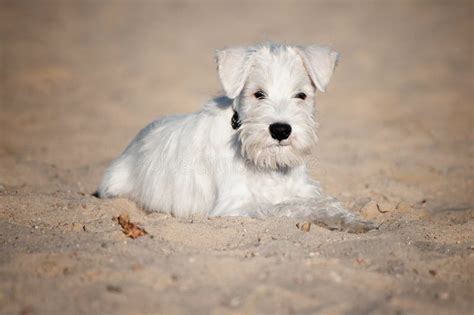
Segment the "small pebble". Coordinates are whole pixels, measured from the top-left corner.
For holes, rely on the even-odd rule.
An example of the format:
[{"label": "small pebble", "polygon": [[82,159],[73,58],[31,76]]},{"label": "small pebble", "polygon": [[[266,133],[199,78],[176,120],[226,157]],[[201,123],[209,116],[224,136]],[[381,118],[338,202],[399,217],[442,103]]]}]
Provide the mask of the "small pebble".
[{"label": "small pebble", "polygon": [[71,230],[74,232],[81,232],[85,231],[84,226],[84,225],[78,222],[73,222],[71,226]]},{"label": "small pebble", "polygon": [[412,208],[407,202],[402,201],[397,204],[396,209],[397,210],[400,212],[407,212],[413,209]]},{"label": "small pebble", "polygon": [[388,202],[383,202],[378,204],[378,211],[381,213],[387,213],[393,211],[395,207],[394,206],[394,205]]},{"label": "small pebble", "polygon": [[309,232],[311,228],[311,223],[307,222],[303,223],[298,223],[297,222],[296,227],[302,231],[307,232]]},{"label": "small pebble", "polygon": [[230,304],[231,307],[235,307],[234,308],[239,306],[241,302],[239,297],[235,297],[231,299]]},{"label": "small pebble", "polygon": [[449,293],[447,292],[440,292],[436,294],[436,298],[440,299],[441,300],[445,300],[449,299]]},{"label": "small pebble", "polygon": [[330,277],[337,283],[341,283],[342,281],[342,277],[340,275],[333,271],[330,272]]},{"label": "small pebble", "polygon": [[377,202],[373,201],[371,201],[365,205],[361,210],[360,212],[362,216],[363,217],[369,219],[373,219],[377,218],[380,214]]},{"label": "small pebble", "polygon": [[115,293],[120,293],[122,292],[122,288],[118,286],[114,285],[107,285],[106,289],[107,289],[108,292]]}]

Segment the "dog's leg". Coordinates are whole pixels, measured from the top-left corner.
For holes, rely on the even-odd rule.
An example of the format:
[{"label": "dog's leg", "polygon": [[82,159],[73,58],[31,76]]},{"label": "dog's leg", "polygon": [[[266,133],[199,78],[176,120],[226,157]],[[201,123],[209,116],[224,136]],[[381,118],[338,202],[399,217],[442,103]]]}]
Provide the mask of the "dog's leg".
[{"label": "dog's leg", "polygon": [[352,233],[362,233],[377,228],[377,225],[373,222],[365,220],[356,214],[346,209],[337,199],[330,197],[321,197],[323,198],[306,199],[296,200],[275,205],[273,209],[270,210],[274,216],[282,216],[303,219],[311,221],[311,222],[331,229],[345,231]]}]

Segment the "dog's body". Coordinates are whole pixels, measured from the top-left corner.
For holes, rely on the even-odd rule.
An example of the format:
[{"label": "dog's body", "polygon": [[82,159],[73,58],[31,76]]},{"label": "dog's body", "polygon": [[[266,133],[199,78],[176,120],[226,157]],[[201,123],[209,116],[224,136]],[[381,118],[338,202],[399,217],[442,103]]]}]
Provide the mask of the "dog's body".
[{"label": "dog's body", "polygon": [[195,114],[169,117],[157,120],[142,130],[121,156],[110,167],[99,190],[101,196],[128,196],[137,201],[146,209],[155,209],[181,217],[199,213],[215,216],[238,215],[256,215],[255,211],[265,211],[269,205],[302,198],[309,198],[319,193],[319,188],[312,184],[303,165],[284,171],[274,170],[263,172],[247,162],[240,154],[236,154],[236,131],[231,127],[232,101],[224,96],[211,101],[199,112]]},{"label": "dog's body", "polygon": [[306,218],[329,227],[357,232],[374,228],[373,224],[344,209],[338,201],[324,195],[318,183],[312,181],[306,170],[305,162],[316,142],[316,126],[314,96],[316,89],[324,90],[334,69],[338,55],[326,48],[311,46],[305,49],[292,46],[274,45],[263,45],[256,47],[227,49],[217,53],[219,75],[227,96],[219,97],[207,103],[201,111],[193,114],[160,118],[142,130],[122,154],[108,169],[98,190],[100,197],[126,196],[134,200],[147,210],[164,212],[183,217],[198,213],[213,216],[282,216]]}]

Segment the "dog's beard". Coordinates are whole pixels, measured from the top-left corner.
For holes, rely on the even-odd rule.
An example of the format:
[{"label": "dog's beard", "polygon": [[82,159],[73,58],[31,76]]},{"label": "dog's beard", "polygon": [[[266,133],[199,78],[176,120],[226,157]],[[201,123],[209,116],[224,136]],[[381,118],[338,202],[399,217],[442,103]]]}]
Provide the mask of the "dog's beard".
[{"label": "dog's beard", "polygon": [[280,143],[271,137],[268,131],[268,124],[248,123],[244,123],[239,129],[238,140],[239,138],[241,155],[259,169],[270,169],[274,170],[281,169],[285,169],[295,167],[304,163],[307,156],[311,154],[317,139],[315,133],[313,126],[308,126],[306,131],[294,134],[288,139]]}]

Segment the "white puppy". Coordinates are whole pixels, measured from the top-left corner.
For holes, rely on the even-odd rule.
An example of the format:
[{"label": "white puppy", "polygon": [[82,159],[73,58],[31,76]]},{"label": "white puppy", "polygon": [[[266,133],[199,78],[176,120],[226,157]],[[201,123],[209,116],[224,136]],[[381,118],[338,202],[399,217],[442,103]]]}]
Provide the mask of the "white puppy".
[{"label": "white puppy", "polygon": [[253,47],[241,47],[217,51],[218,73],[226,95],[214,99],[207,103],[201,111],[191,114],[166,117],[156,120],[143,129],[107,170],[98,191],[100,197],[124,196],[134,200],[147,211],[158,211],[184,217],[199,213],[211,216],[282,216],[304,218],[329,228],[360,232],[375,228],[374,223],[363,220],[347,210],[335,199],[324,195],[318,183],[310,179],[305,164],[305,158],[309,156],[316,142],[315,97],[316,90],[324,91],[336,65],[338,54],[327,48],[316,46],[302,47],[272,44],[266,44]]}]

